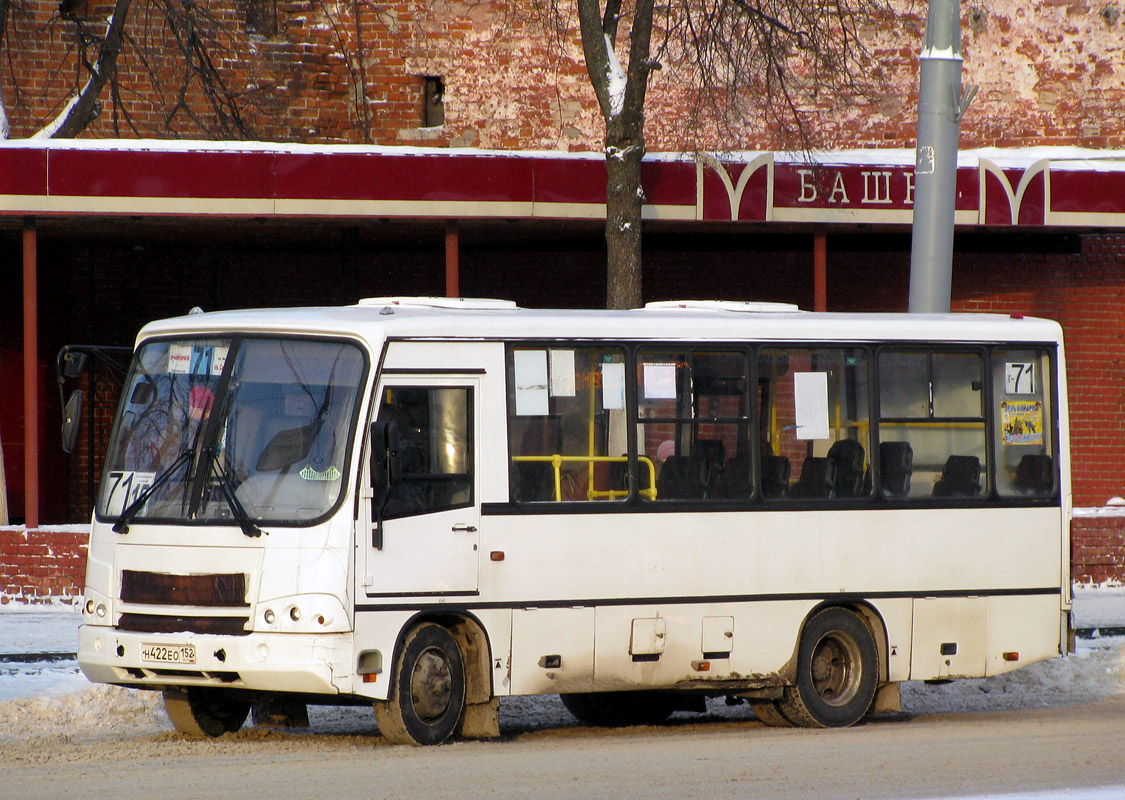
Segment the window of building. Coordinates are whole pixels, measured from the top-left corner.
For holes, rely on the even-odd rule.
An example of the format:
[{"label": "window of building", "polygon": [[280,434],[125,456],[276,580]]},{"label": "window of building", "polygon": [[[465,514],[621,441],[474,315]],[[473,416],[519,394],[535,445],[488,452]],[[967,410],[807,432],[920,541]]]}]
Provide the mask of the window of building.
[{"label": "window of building", "polygon": [[444,106],[443,99],[445,87],[442,77],[436,76],[424,76],[423,81],[423,104],[422,123],[423,127],[439,127],[444,125]]},{"label": "window of building", "polygon": [[278,22],[276,0],[243,0],[243,4],[248,32],[266,36],[275,36],[278,31]]}]

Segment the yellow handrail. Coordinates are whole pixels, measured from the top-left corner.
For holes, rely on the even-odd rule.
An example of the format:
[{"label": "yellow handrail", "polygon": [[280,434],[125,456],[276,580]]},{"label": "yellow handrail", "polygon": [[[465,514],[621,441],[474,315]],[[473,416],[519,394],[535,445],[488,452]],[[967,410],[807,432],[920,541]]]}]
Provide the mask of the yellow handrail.
[{"label": "yellow handrail", "polygon": [[[562,463],[584,462],[591,466],[595,463],[627,463],[629,456],[565,456],[560,454],[544,455],[512,456],[512,462],[535,462],[552,464],[554,477],[555,501],[561,501],[561,467]],[[587,499],[592,500],[602,497],[613,499],[628,496],[628,490],[598,490],[594,488],[592,470],[588,469],[587,482]],[[649,499],[656,499],[656,476],[654,463],[646,456],[639,456],[637,460],[647,466],[649,475],[649,488],[639,490],[639,494]]]}]

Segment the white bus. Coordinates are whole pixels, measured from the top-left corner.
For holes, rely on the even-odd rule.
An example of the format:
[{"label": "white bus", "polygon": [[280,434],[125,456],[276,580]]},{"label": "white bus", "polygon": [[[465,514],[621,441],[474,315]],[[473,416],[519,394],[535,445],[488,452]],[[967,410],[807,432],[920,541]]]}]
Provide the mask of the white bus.
[{"label": "white bus", "polygon": [[628,311],[525,310],[505,301],[375,297],[351,307],[202,313],[148,324],[140,333],[120,404],[92,524],[78,662],[91,680],[161,692],[177,730],[216,737],[254,720],[301,723],[307,704],[373,704],[380,729],[390,740],[423,744],[499,736],[499,698],[557,692],[577,718],[592,724],[654,723],[715,696],[748,703],[770,725],[844,726],[896,706],[900,681],[990,676],[1066,653],[1070,639],[1069,524],[1071,501],[1062,335],[1054,321],[994,315],[822,314],[779,304],[667,301]]}]

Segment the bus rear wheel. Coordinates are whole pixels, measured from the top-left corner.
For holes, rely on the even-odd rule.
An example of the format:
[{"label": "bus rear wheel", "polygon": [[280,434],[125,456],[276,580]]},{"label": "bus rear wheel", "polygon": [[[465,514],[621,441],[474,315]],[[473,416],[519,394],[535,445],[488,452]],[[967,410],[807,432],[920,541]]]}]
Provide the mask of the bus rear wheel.
[{"label": "bus rear wheel", "polygon": [[389,700],[374,703],[375,718],[384,737],[393,743],[423,745],[441,744],[454,734],[462,716],[465,698],[465,681],[463,659],[459,646],[447,629],[433,623],[425,623],[409,631],[405,640],[393,674]]},{"label": "bus rear wheel", "polygon": [[250,702],[238,698],[230,693],[220,689],[197,688],[177,689],[164,689],[163,698],[167,715],[178,732],[195,737],[217,737],[238,731],[246,721],[251,707]]},{"label": "bus rear wheel", "polygon": [[665,721],[678,707],[673,696],[668,693],[647,691],[627,691],[622,692],[574,693],[561,694],[560,699],[567,710],[583,723],[601,727],[621,727],[635,725],[656,725]]},{"label": "bus rear wheel", "polygon": [[875,641],[866,624],[855,614],[843,608],[829,608],[820,612],[807,622],[801,635],[795,685],[786,688],[777,706],[782,715],[794,724],[803,727],[841,727],[853,725],[861,720],[872,706],[878,682],[878,659]]},{"label": "bus rear wheel", "polygon": [[760,700],[750,700],[749,703],[754,714],[762,723],[770,727],[792,727],[793,723],[782,713],[778,707],[777,702],[773,700]]}]

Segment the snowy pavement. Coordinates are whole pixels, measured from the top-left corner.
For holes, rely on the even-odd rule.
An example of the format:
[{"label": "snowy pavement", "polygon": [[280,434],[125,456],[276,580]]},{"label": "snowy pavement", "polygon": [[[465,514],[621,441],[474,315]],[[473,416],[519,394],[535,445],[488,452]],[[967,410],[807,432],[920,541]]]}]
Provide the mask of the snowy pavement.
[{"label": "snowy pavement", "polygon": [[[158,694],[90,684],[79,672],[74,656],[81,617],[76,608],[60,605],[32,606],[10,603],[0,607],[0,739],[45,736],[158,736],[172,731]],[[1075,587],[1075,619],[1080,632],[1077,653],[991,678],[962,680],[938,687],[910,681],[901,685],[903,711],[909,714],[952,714],[1040,708],[1098,702],[1125,695],[1125,587]],[[501,705],[501,728],[507,734],[577,726],[556,696],[505,698]],[[378,731],[369,708],[311,707],[309,711],[313,730],[317,733],[375,735]],[[1110,800],[1125,797],[1125,783],[1116,786],[1006,795],[976,795],[971,800]],[[752,713],[746,705],[727,707],[721,699],[708,701],[708,717],[752,720]]]}]

